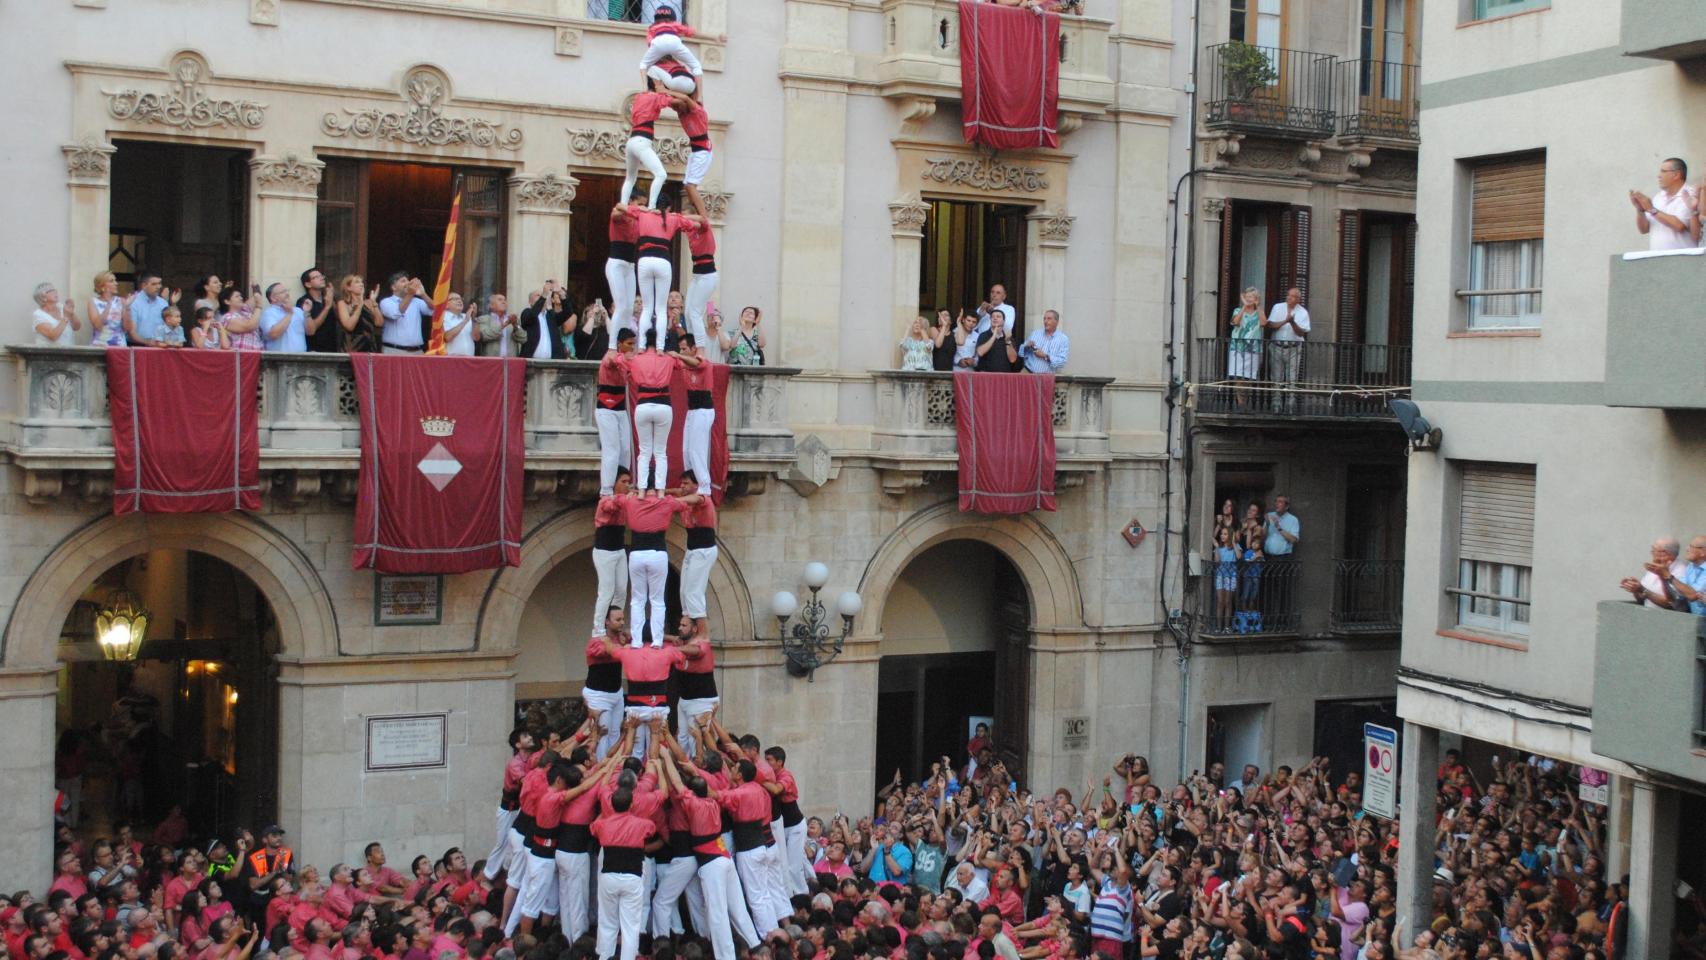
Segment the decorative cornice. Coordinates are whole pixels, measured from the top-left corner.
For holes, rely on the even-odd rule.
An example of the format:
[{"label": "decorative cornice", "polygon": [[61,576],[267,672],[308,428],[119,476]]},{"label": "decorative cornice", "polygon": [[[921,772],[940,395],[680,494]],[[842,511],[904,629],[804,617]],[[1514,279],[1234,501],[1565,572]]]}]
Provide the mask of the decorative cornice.
[{"label": "decorative cornice", "polygon": [[[567,128],[570,152],[579,157],[625,162],[625,148],[629,138],[626,132],[591,128]],[[690,152],[688,137],[682,136],[673,138],[659,137],[654,140],[654,146],[662,162],[676,164],[685,163]]]},{"label": "decorative cornice", "polygon": [[1076,217],[1063,214],[1045,211],[1029,215],[1027,219],[1037,222],[1039,239],[1044,243],[1063,245],[1068,244]]},{"label": "decorative cornice", "polygon": [[376,108],[360,111],[345,109],[346,118],[334,113],[324,114],[320,127],[328,136],[391,141],[418,146],[441,146],[464,145],[485,149],[517,150],[522,145],[523,135],[521,129],[507,128],[500,122],[482,118],[445,116],[445,106],[451,99],[451,88],[447,75],[437,68],[425,64],[415,66],[405,73],[401,91],[407,108],[400,112]]},{"label": "decorative cornice", "polygon": [[133,88],[102,92],[108,99],[108,112],[114,119],[139,124],[153,124],[189,132],[216,128],[259,129],[264,122],[266,105],[255,101],[218,99],[209,96],[202,88],[203,81],[212,75],[207,63],[200,55],[192,51],[181,51],[170,60],[169,72],[176,81],[176,88],[165,92],[147,92]]},{"label": "decorative cornice", "polygon": [[920,237],[932,205],[919,200],[903,200],[889,204],[894,237]]},{"label": "decorative cornice", "polygon": [[922,178],[945,184],[960,184],[987,191],[1016,191],[1034,193],[1047,190],[1050,186],[1044,169],[1004,161],[993,158],[934,157],[925,159],[927,166],[922,172]]},{"label": "decorative cornice", "polygon": [[553,172],[542,176],[530,175],[511,177],[508,182],[516,199],[518,212],[562,216],[568,216],[580,182],[572,176],[560,177]]},{"label": "decorative cornice", "polygon": [[324,163],[312,158],[304,159],[292,152],[282,157],[272,156],[258,156],[250,160],[249,164],[254,182],[260,195],[311,198],[316,197],[321,180]]},{"label": "decorative cornice", "polygon": [[61,149],[65,156],[70,182],[75,185],[106,186],[110,183],[111,156],[117,151],[114,146],[91,136],[80,143],[63,145]]}]

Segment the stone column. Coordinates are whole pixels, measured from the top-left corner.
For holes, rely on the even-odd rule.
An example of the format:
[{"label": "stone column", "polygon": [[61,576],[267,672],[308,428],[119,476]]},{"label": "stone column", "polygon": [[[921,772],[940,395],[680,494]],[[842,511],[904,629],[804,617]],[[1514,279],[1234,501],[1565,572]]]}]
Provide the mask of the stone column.
[{"label": "stone column", "polygon": [[571,223],[571,208],[579,181],[571,175],[548,173],[543,175],[523,175],[509,178],[510,215],[508,229],[508,296],[512,309],[518,312],[530,305],[525,299],[528,292],[537,289],[546,279],[561,279],[566,275]]},{"label": "stone column", "polygon": [[1064,313],[1064,302],[1066,291],[1065,277],[1067,254],[1074,218],[1059,212],[1040,210],[1027,216],[1027,244],[1025,306],[1026,331],[1041,329],[1041,319],[1044,311],[1051,309]]},{"label": "stone column", "polygon": [[53,817],[50,803],[55,791],[54,754],[57,665],[47,666],[8,667],[0,671],[0,728],[6,731],[6,749],[0,751],[0,888],[45,890],[51,880],[53,857]]},{"label": "stone column", "polygon": [[1677,853],[1679,834],[1680,800],[1676,791],[1644,782],[1635,782],[1633,788],[1629,865],[1629,936],[1626,957],[1657,957],[1667,955],[1674,918]]},{"label": "stone column", "polygon": [[1399,834],[1400,854],[1397,879],[1399,900],[1397,914],[1403,924],[1392,942],[1408,944],[1415,932],[1425,927],[1431,918],[1435,845],[1436,779],[1439,750],[1439,731],[1410,721],[1404,724],[1401,760],[1400,802],[1402,815]]},{"label": "stone column", "polygon": [[[892,290],[893,309],[891,330],[907,330],[920,309],[919,294],[921,280],[923,228],[930,210],[930,205],[918,199],[905,199],[890,204],[893,244]],[[929,321],[932,325],[936,319],[930,316]]]},{"label": "stone column", "polygon": [[850,4],[845,0],[785,0],[785,42],[780,54],[780,75],[783,87],[781,252],[778,324],[768,333],[771,361],[813,370],[836,367],[842,286],[846,137],[849,83],[854,80],[855,60],[849,41]]},{"label": "stone column", "polygon": [[68,185],[70,193],[70,218],[68,262],[75,274],[59,282],[70,283],[69,288],[62,290],[62,299],[75,304],[86,303],[92,274],[79,275],[74,272],[106,268],[109,262],[110,226],[110,180],[111,160],[116,148],[101,139],[92,137],[79,143],[62,145],[68,168]]},{"label": "stone column", "polygon": [[264,288],[276,281],[286,281],[294,290],[301,271],[314,262],[316,253],[317,195],[324,164],[308,155],[289,153],[282,156],[260,155],[250,160],[251,221],[250,226],[249,281]]}]

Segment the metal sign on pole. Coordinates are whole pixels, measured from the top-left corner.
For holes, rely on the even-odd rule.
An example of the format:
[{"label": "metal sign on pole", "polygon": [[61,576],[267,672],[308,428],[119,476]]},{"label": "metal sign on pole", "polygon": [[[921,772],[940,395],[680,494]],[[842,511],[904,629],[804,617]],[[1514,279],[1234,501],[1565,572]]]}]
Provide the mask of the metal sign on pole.
[{"label": "metal sign on pole", "polygon": [[1397,761],[1398,751],[1396,730],[1372,723],[1364,723],[1365,748],[1364,752],[1365,766],[1364,774],[1363,809],[1366,813],[1391,820],[1397,819]]}]

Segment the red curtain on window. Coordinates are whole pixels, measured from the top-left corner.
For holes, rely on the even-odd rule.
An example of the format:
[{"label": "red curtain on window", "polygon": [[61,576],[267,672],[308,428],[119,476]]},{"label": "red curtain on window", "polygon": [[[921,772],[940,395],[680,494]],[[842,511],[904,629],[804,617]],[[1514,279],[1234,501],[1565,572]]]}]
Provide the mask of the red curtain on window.
[{"label": "red curtain on window", "polygon": [[999,150],[1058,146],[1057,121],[1058,108],[1060,16],[989,3],[960,0],[960,42],[964,139]]}]

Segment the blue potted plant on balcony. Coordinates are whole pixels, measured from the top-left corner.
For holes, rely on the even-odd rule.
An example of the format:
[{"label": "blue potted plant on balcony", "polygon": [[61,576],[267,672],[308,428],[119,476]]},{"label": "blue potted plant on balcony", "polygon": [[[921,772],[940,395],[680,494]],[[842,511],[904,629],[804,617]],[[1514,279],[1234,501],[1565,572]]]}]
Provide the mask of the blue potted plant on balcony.
[{"label": "blue potted plant on balcony", "polygon": [[1220,48],[1220,65],[1227,91],[1228,114],[1231,119],[1245,119],[1253,116],[1256,108],[1253,102],[1253,94],[1276,83],[1279,77],[1273,57],[1261,48],[1241,41],[1231,41]]}]

